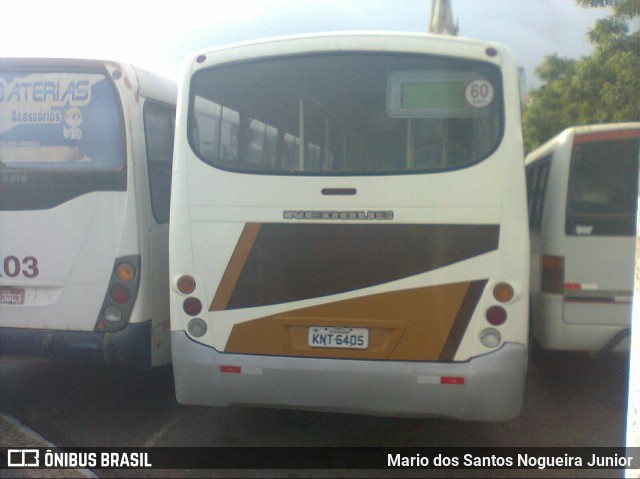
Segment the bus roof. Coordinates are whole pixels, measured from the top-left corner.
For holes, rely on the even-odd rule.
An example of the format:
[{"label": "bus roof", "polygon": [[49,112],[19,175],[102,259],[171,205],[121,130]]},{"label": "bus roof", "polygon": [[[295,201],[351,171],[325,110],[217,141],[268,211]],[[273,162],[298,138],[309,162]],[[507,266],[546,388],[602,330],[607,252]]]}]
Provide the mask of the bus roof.
[{"label": "bus roof", "polygon": [[175,104],[177,96],[177,84],[173,81],[159,75],[137,67],[133,66],[135,72],[139,83],[140,93],[142,96],[154,98],[169,104]]},{"label": "bus roof", "polygon": [[65,66],[91,68],[100,68],[109,65],[125,71],[131,68],[135,74],[139,87],[139,91],[142,96],[151,97],[170,104],[175,104],[177,96],[177,87],[176,83],[158,74],[153,73],[128,63],[116,61],[93,58],[70,58],[4,57],[0,59],[0,67],[33,68],[34,66],[43,68],[61,66]]},{"label": "bus roof", "polygon": [[[246,51],[248,57],[263,55],[284,55],[292,53],[307,53],[343,50],[360,50],[413,52],[422,45],[429,44],[431,52],[458,55],[462,57],[475,58],[482,56],[487,60],[497,64],[504,60],[501,56],[513,57],[509,48],[501,44],[483,40],[415,32],[369,31],[344,31],[342,32],[326,32],[270,37],[222,45],[198,51],[192,54],[190,63],[207,63],[205,59],[208,54],[229,52],[230,56],[240,49]],[[490,55],[488,48],[496,49]]]}]

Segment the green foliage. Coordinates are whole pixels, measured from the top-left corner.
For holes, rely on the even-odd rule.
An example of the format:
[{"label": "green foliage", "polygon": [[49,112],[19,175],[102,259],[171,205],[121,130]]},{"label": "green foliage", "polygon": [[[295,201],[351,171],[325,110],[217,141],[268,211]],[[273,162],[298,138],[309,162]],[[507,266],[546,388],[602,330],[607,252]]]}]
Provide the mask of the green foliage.
[{"label": "green foliage", "polygon": [[630,19],[636,16],[640,15],[640,2],[637,0],[576,0],[576,3],[581,6],[586,8],[593,7],[611,7],[613,10],[613,16],[621,18],[622,17]]},{"label": "green foliage", "polygon": [[640,15],[640,0],[576,0],[582,7],[611,7],[613,12],[611,16],[597,21],[589,33],[589,40],[595,45],[594,53],[590,56],[575,60],[549,55],[535,71],[544,82],[543,86],[529,93],[529,106],[525,109],[523,120],[526,150],[529,151],[567,127],[583,124],[629,121],[640,121],[640,32],[629,32],[629,22]]}]

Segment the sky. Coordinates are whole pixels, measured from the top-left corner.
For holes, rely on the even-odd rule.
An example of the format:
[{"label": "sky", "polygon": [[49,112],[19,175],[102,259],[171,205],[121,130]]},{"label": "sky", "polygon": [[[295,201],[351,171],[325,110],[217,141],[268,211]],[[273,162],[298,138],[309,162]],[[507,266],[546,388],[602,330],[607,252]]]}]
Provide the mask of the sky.
[{"label": "sky", "polygon": [[[177,80],[183,60],[192,52],[225,43],[271,36],[321,31],[372,30],[424,32],[429,22],[431,0],[168,0],[153,3],[139,0],[68,0],[58,2],[47,0],[13,0],[3,4],[0,34],[0,56],[87,57],[129,62]],[[607,15],[608,9],[584,9],[576,5],[574,0],[452,0],[454,17],[458,20],[461,36],[501,42],[512,49],[520,66],[525,67],[527,88],[540,86],[534,71],[547,55],[556,53],[563,57],[578,58],[591,53],[592,47],[586,40],[587,32],[596,19]]]}]

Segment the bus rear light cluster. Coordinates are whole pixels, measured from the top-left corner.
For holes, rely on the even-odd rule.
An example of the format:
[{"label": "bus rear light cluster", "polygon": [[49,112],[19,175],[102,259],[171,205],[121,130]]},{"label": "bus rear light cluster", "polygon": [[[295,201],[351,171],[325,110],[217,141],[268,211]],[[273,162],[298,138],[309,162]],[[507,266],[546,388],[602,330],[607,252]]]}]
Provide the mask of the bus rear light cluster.
[{"label": "bus rear light cluster", "polygon": [[[504,324],[508,318],[508,313],[504,306],[500,305],[493,305],[488,308],[485,313],[485,317],[488,323],[493,326],[500,326]],[[509,283],[501,282],[494,286],[492,293],[494,299],[498,302],[504,304],[508,303],[514,299],[515,295],[515,290]],[[480,336],[480,340],[483,345],[488,348],[495,348],[499,346],[502,340],[500,332],[496,328],[490,327],[481,331]]]},{"label": "bus rear light cluster", "polygon": [[137,295],[139,280],[140,256],[127,256],[118,258],[115,262],[101,312],[95,327],[98,331],[110,332],[117,331],[123,328],[127,323],[131,314]]},{"label": "bus rear light cluster", "polygon": [[122,305],[127,304],[131,298],[131,293],[128,287],[121,283],[131,283],[136,277],[136,269],[130,262],[122,262],[117,264],[115,270],[115,278],[121,282],[117,282],[111,286],[109,295],[112,302],[116,304],[108,306],[104,311],[103,315],[105,319],[111,323],[119,322],[122,318],[122,313],[117,305]]},{"label": "bus rear light cluster", "polygon": [[[177,279],[176,285],[179,291],[185,295],[190,295],[195,292],[197,285],[194,278],[188,275],[184,275]],[[207,331],[207,325],[205,321],[197,317],[189,320],[187,327],[187,329],[190,335],[197,338],[202,337]],[[202,303],[197,297],[189,296],[183,302],[183,311],[190,316],[196,316],[200,314],[202,310]]]}]

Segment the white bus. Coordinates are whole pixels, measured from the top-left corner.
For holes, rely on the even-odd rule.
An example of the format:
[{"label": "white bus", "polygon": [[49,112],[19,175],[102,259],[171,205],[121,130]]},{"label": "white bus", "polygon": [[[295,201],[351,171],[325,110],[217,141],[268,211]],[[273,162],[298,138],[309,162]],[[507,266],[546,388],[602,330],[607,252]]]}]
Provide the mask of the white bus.
[{"label": "white bus", "polygon": [[42,355],[148,367],[171,361],[168,286],[168,225],[172,154],[177,92],[176,84],[130,65],[98,60],[29,59],[0,59],[0,354]]},{"label": "white bus", "polygon": [[526,159],[531,249],[531,310],[533,336],[544,349],[598,352],[602,350],[628,350],[634,271],[636,217],[640,122],[570,127],[530,153]]},{"label": "white bus", "polygon": [[503,420],[519,414],[527,361],[528,247],[524,161],[521,137],[517,67],[507,49],[484,42],[421,34],[347,33],[291,37],[227,46],[195,55],[186,68],[179,93],[171,209],[170,256],[172,351],[177,400],[182,404],[275,406],[386,415],[434,415],[473,420]]}]

